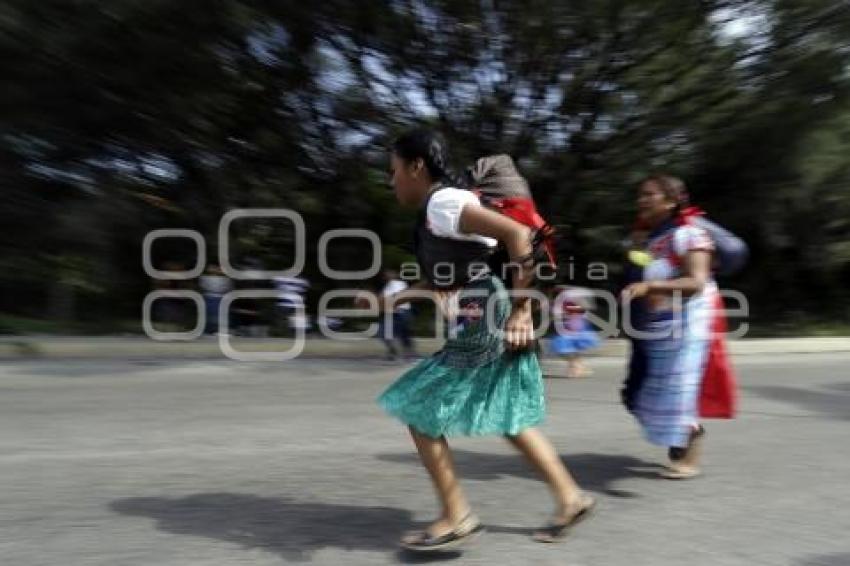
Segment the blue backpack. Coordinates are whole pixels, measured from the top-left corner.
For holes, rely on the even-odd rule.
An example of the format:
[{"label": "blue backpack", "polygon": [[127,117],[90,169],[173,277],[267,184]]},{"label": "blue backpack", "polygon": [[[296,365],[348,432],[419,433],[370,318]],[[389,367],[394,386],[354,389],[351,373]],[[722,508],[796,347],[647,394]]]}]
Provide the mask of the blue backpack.
[{"label": "blue backpack", "polygon": [[749,249],[746,243],[740,238],[726,229],[702,216],[691,217],[690,223],[706,231],[714,242],[717,262],[715,266],[718,273],[722,275],[731,275],[741,270],[749,259]]}]

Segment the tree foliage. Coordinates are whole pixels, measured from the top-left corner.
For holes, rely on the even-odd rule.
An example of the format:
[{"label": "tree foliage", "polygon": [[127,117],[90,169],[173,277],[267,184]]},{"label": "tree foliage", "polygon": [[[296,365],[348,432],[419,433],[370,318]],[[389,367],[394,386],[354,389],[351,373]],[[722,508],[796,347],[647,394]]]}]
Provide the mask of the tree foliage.
[{"label": "tree foliage", "polygon": [[[749,292],[759,318],[774,319],[798,310],[838,317],[846,315],[850,249],[850,100],[850,6],[837,0],[711,0],[675,2],[657,0],[513,1],[387,0],[371,2],[110,1],[9,0],[0,7],[0,51],[4,65],[4,87],[0,93],[0,178],[5,194],[0,225],[2,309],[42,315],[58,284],[90,299],[92,317],[135,313],[150,284],[141,269],[141,241],[152,228],[182,227],[200,230],[213,245],[222,213],[237,207],[289,207],[306,217],[311,260],[320,234],[331,228],[366,227],[380,234],[386,262],[408,258],[411,212],[399,212],[386,185],[386,145],[395,133],[415,123],[428,123],[448,135],[458,168],[482,154],[499,151],[513,155],[531,182],[539,207],[563,232],[562,256],[575,262],[620,262],[619,242],[631,221],[635,181],[652,169],[666,169],[688,180],[694,199],[722,223],[745,237],[754,249],[751,267],[733,284]],[[234,236],[238,253],[262,259],[268,267],[284,267],[291,258],[291,232],[273,224],[242,225]],[[340,241],[329,262],[340,270],[362,267],[365,253]],[[308,261],[307,274],[323,289],[335,284],[320,277],[314,261]]]}]

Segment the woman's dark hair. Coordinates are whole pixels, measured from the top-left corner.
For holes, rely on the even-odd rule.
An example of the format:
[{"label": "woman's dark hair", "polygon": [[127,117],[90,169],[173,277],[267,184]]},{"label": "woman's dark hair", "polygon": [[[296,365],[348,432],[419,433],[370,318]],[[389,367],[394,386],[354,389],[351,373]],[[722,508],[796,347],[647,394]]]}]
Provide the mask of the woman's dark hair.
[{"label": "woman's dark hair", "polygon": [[674,215],[689,205],[689,196],[686,185],[680,178],[670,175],[662,173],[654,173],[641,180],[640,186],[648,182],[652,182],[659,186],[665,196],[676,204]]},{"label": "woman's dark hair", "polygon": [[412,161],[421,158],[430,176],[434,181],[459,186],[461,181],[454,176],[448,164],[448,154],[447,145],[442,135],[435,131],[424,128],[420,128],[409,131],[397,138],[393,144],[392,149],[398,156],[406,161]]}]

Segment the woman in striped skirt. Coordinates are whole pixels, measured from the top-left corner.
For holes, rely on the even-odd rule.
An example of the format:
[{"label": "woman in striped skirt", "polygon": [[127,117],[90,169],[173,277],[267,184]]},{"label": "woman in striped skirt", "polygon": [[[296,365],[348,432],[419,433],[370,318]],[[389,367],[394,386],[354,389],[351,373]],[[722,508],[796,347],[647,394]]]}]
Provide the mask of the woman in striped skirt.
[{"label": "woman in striped skirt", "polygon": [[624,301],[641,300],[646,313],[637,329],[645,360],[640,388],[634,395],[632,411],[651,443],[667,447],[671,462],[661,475],[669,479],[687,479],[699,475],[700,445],[704,430],[699,422],[698,405],[700,388],[708,352],[713,311],[718,290],[711,276],[712,240],[703,229],[679,220],[679,197],[682,181],[666,175],[653,175],[641,183],[637,201],[640,220],[651,230],[647,246],[651,258],[643,273],[643,280],[629,285],[623,292]]}]

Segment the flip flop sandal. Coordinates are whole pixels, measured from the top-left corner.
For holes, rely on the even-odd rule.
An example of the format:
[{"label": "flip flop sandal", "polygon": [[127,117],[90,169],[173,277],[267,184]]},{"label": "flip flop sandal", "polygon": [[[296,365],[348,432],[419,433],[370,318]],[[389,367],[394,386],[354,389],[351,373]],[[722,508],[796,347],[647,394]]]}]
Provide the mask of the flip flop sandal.
[{"label": "flip flop sandal", "polygon": [[692,479],[698,477],[701,473],[699,469],[695,467],[685,466],[672,466],[666,468],[659,473],[660,476],[665,479],[676,480],[683,480]]},{"label": "flip flop sandal", "polygon": [[454,549],[478,536],[484,529],[478,518],[473,515],[467,515],[451,532],[438,536],[433,536],[426,531],[416,532],[408,536],[415,540],[402,540],[400,544],[402,548],[414,552],[434,552]]},{"label": "flip flop sandal", "polygon": [[[668,450],[668,457],[673,463],[682,459],[687,455],[688,447],[670,447]],[[699,442],[701,438],[705,435],[705,428],[701,425],[698,426],[700,427],[692,432],[689,439],[689,447],[695,444]]]},{"label": "flip flop sandal", "polygon": [[535,541],[543,543],[552,543],[559,542],[565,539],[572,527],[589,518],[595,509],[596,505],[596,499],[586,495],[583,498],[583,507],[573,515],[564,523],[558,523],[552,522],[534,533],[533,538]]}]

